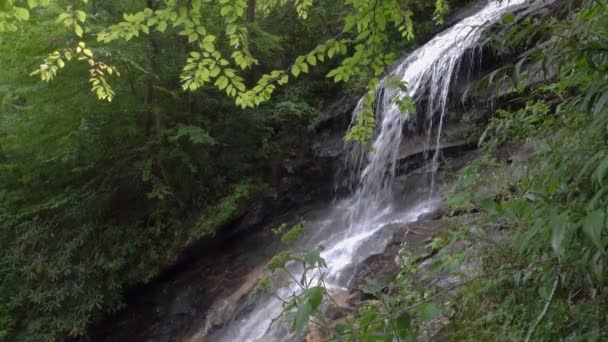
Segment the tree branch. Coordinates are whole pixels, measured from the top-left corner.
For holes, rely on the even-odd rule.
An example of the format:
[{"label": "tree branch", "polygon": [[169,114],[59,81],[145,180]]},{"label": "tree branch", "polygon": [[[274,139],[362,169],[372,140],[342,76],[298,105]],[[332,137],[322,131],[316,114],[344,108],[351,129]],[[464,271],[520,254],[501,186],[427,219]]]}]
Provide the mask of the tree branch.
[{"label": "tree branch", "polygon": [[534,332],[544,317],[547,313],[550,306],[554,297],[559,281],[559,273],[558,273],[555,278],[555,279],[551,293],[540,315],[537,319],[534,324],[529,331],[525,340],[525,342],[529,342]]}]

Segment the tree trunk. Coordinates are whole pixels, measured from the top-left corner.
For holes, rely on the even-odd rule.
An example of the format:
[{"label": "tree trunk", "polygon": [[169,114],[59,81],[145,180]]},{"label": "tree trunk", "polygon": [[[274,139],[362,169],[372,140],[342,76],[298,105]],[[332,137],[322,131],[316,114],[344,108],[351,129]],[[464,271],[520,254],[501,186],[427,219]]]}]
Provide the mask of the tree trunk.
[{"label": "tree trunk", "polygon": [[248,0],[247,16],[248,22],[253,23],[255,20],[256,2],[256,0]]}]

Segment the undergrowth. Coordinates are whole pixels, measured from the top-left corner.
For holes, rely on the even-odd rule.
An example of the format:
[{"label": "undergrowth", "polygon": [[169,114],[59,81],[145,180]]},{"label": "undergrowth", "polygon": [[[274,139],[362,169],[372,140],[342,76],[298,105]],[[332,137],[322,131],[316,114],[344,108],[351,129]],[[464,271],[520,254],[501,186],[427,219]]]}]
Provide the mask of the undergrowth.
[{"label": "undergrowth", "polygon": [[[362,291],[368,296],[345,318],[332,323],[323,316],[320,296],[332,297],[323,287],[323,272],[315,285],[313,300],[307,287],[290,297],[286,312],[295,312],[295,332],[302,333],[306,327],[301,317],[310,318],[310,325],[320,326],[335,341],[384,340],[411,341],[425,334],[427,322],[441,315],[450,322],[440,329],[449,340],[485,341],[490,340],[608,340],[607,244],[608,170],[608,9],[606,1],[586,0],[566,14],[558,11],[543,20],[527,19],[512,26],[515,17],[505,18],[500,35],[492,37],[498,54],[514,49],[528,48],[527,52],[511,65],[511,90],[515,99],[497,111],[487,126],[481,143],[482,155],[458,173],[455,184],[447,196],[448,209],[445,216],[459,216],[451,230],[436,237],[426,248],[439,254],[429,269],[421,269],[419,261],[406,252],[400,256],[401,272],[392,283],[379,285],[371,282]],[[415,280],[436,278],[439,273],[456,272],[461,280],[444,287],[422,286]],[[305,271],[325,263],[316,256],[310,266],[302,259]],[[458,273],[459,267],[474,265],[473,272]],[[540,67],[543,78],[531,77]]]}]

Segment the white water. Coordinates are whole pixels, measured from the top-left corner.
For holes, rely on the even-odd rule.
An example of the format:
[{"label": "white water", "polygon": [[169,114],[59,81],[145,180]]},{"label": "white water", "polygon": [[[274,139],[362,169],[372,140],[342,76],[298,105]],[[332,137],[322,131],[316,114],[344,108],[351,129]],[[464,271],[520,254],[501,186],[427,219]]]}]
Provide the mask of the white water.
[{"label": "white water", "polygon": [[[410,113],[401,113],[392,100],[394,95],[405,95],[394,89],[378,89],[377,126],[371,154],[357,149],[352,150],[351,170],[357,183],[353,196],[338,202],[320,218],[309,222],[314,229],[313,235],[300,249],[309,249],[324,246],[321,256],[327,261],[328,283],[329,288],[345,288],[353,275],[351,266],[366,257],[379,251],[369,246],[371,237],[388,224],[414,222],[420,215],[436,210],[441,203],[434,190],[435,176],[430,183],[430,196],[417,196],[413,204],[407,205],[395,200],[392,187],[395,179],[397,163],[404,127],[410,118]],[[415,51],[392,72],[408,84],[407,95],[416,101],[425,99],[427,104],[424,112],[416,115],[424,115],[427,123],[427,149],[434,137],[434,146],[439,146],[447,105],[450,86],[461,60],[465,53],[479,44],[486,23],[499,21],[504,14],[526,3],[525,0],[504,0],[490,2],[477,13],[461,21],[438,35],[426,44]],[[215,336],[214,340],[225,341],[282,341],[288,339],[277,320],[282,311],[281,301],[268,296],[257,303],[251,312],[237,318]],[[278,296],[286,297],[297,289],[293,286],[279,290]],[[431,159],[431,166],[435,169],[438,162],[438,148]],[[358,107],[353,116],[357,115]]]}]

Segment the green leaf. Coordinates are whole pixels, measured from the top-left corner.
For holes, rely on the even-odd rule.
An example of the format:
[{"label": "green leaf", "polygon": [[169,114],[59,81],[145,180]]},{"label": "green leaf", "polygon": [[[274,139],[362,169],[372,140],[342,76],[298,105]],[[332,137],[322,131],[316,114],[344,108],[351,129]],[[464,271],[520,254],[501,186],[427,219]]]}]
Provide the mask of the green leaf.
[{"label": "green leaf", "polygon": [[326,267],[326,262],[324,258],[322,258],[319,251],[309,251],[303,257],[307,265],[307,266],[314,267],[318,267],[316,266],[322,267]]},{"label": "green leaf", "polygon": [[301,335],[306,327],[310,317],[313,312],[313,308],[311,304],[306,302],[299,306],[296,313],[294,320],[294,330],[297,335]]},{"label": "green leaf", "polygon": [[0,0],[0,12],[6,12],[12,9],[13,8],[13,4],[12,0]]},{"label": "green leaf", "polygon": [[324,288],[320,287],[314,287],[307,289],[305,292],[305,297],[307,300],[311,305],[313,309],[316,309],[321,303],[325,292]]},{"label": "green leaf", "polygon": [[323,287],[313,287],[306,290],[302,295],[304,301],[298,308],[294,320],[293,328],[298,335],[302,334],[307,325],[309,319],[311,315],[315,312],[317,307],[321,304],[325,290]]},{"label": "green leaf", "polygon": [[604,246],[602,240],[602,232],[604,227],[605,219],[605,213],[603,209],[598,209],[588,214],[584,220],[583,225],[583,231],[590,240],[604,253]]},{"label": "green leaf", "polygon": [[76,18],[80,21],[84,23],[86,21],[86,17],[87,17],[85,12],[78,10],[74,13],[76,14]]},{"label": "green leaf", "polygon": [[312,54],[308,56],[306,60],[307,60],[308,64],[312,65],[310,66],[315,66],[317,62],[316,57]]},{"label": "green leaf", "polygon": [[211,43],[202,43],[202,46],[205,51],[210,52],[210,53],[215,51],[214,45]]},{"label": "green leaf", "polygon": [[283,76],[276,82],[280,85],[283,85],[287,83],[288,83],[289,77],[287,74]]},{"label": "green leaf", "polygon": [[19,19],[24,21],[29,20],[30,15],[28,10],[24,8],[20,7],[15,7],[15,16]]},{"label": "green leaf", "polygon": [[301,71],[298,65],[294,65],[291,71],[294,76],[297,77],[300,73]]},{"label": "green leaf", "polygon": [[228,78],[224,76],[221,76],[216,80],[215,85],[221,90],[227,87],[228,83]]},{"label": "green leaf", "polygon": [[222,7],[220,12],[222,16],[226,16],[227,15],[231,12],[232,12],[232,7],[230,6],[226,6]]},{"label": "green leaf", "polygon": [[407,336],[408,336],[411,331],[411,317],[409,313],[407,312],[403,312],[397,316],[394,320],[394,325],[396,330],[396,334],[400,337],[403,338]]},{"label": "green leaf", "polygon": [[157,30],[161,32],[164,32],[166,30],[167,26],[167,21],[160,21],[157,26]]},{"label": "green leaf", "polygon": [[70,14],[65,12],[60,14],[59,15],[56,20],[57,23],[62,22],[66,20],[66,19],[70,17]]},{"label": "green leaf", "polygon": [[83,35],[83,30],[81,26],[77,24],[76,23],[74,28],[76,35],[78,35],[80,37],[84,36]]}]

